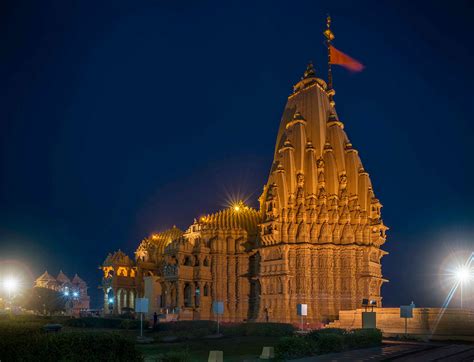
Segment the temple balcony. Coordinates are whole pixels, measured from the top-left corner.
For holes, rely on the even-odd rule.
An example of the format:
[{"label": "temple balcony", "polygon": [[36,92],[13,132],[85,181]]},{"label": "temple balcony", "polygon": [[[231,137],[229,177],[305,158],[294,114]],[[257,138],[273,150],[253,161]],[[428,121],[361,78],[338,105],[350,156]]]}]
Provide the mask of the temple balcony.
[{"label": "temple balcony", "polygon": [[196,266],[198,267],[194,267],[194,279],[197,280],[203,279],[204,280],[212,280],[212,276],[210,267],[202,266]]}]

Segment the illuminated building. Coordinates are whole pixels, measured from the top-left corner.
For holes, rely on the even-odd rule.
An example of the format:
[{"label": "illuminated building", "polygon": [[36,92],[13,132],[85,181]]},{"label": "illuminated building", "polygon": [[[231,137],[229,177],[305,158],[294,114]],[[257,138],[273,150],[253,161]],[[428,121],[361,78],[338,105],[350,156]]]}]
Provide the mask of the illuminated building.
[{"label": "illuminated building", "polygon": [[311,63],[289,97],[281,119],[270,174],[261,194],[259,211],[240,203],[216,213],[198,218],[185,232],[175,228],[152,235],[141,242],[137,249],[134,261],[120,251],[109,255],[101,267],[104,273],[103,283],[105,311],[120,313],[124,307],[133,308],[135,297],[144,295],[150,298],[152,311],[166,311],[185,319],[212,319],[211,306],[213,300],[225,301],[224,320],[235,321],[251,320],[292,322],[297,321],[296,308],[297,303],[307,303],[309,321],[335,320],[340,310],[356,309],[364,298],[375,300],[380,307],[382,300],[380,292],[383,281],[380,259],[387,253],[379,248],[385,241],[387,228],[381,220],[381,204],[375,196],[370,179],[336,112],[332,98],[335,90],[329,90],[325,81],[317,77]]},{"label": "illuminated building", "polygon": [[61,269],[57,277],[53,277],[46,271],[36,279],[34,287],[45,288],[60,292],[65,301],[67,313],[78,316],[82,310],[86,310],[90,308],[90,298],[87,292],[88,287],[85,281],[76,274],[75,275],[72,280],[64,274]]}]

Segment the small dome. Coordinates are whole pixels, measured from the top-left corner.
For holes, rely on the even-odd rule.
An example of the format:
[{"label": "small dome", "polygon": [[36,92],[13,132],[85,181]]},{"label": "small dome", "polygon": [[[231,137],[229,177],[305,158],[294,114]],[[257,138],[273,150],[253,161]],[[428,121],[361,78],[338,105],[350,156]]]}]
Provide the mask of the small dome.
[{"label": "small dome", "polygon": [[257,226],[260,221],[260,213],[256,210],[246,205],[242,202],[239,202],[224,210],[222,210],[216,213],[201,217],[199,220],[199,224],[205,227],[221,229],[233,229],[238,228],[246,230],[250,238],[257,236]]}]

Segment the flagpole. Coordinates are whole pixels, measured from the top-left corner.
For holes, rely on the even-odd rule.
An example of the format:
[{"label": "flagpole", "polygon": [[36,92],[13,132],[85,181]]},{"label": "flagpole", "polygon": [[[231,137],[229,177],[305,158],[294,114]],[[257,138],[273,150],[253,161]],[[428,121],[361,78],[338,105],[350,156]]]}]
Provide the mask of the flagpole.
[{"label": "flagpole", "polygon": [[328,55],[328,90],[332,89],[333,85],[332,73],[331,64],[331,54],[330,50],[331,40],[331,35],[332,33],[330,29],[331,19],[331,18],[328,14],[326,21],[326,25],[327,29],[325,32],[326,40]]},{"label": "flagpole", "polygon": [[331,64],[331,42],[335,37],[330,28],[331,23],[331,19],[330,15],[328,15],[326,21],[326,25],[327,29],[323,33],[326,38],[326,42],[328,54],[328,78],[327,91],[329,98],[330,104],[334,107],[335,103],[333,99],[334,93],[335,93],[333,89],[333,80]]}]

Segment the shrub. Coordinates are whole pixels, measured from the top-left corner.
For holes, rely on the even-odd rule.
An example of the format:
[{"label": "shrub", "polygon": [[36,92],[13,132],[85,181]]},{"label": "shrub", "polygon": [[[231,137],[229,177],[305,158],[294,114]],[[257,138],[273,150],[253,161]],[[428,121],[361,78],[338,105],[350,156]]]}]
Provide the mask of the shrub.
[{"label": "shrub", "polygon": [[337,328],[325,328],[321,329],[313,330],[307,334],[307,337],[315,341],[317,341],[321,335],[326,334],[333,334],[343,336],[346,334],[346,330]]},{"label": "shrub", "polygon": [[172,332],[176,332],[189,331],[197,329],[204,330],[202,329],[206,329],[210,332],[205,334],[212,334],[216,332],[217,328],[217,324],[215,321],[203,320],[196,321],[182,321],[159,323],[157,324],[157,328],[159,331]]},{"label": "shrub", "polygon": [[191,356],[188,350],[185,350],[181,351],[171,351],[160,357],[159,357],[158,361],[163,362],[186,362],[191,361]]},{"label": "shrub", "polygon": [[[126,330],[133,329],[140,329],[140,320],[125,319],[123,320],[122,320],[119,326],[120,329],[128,329]],[[145,320],[143,322],[143,329],[147,329],[149,325],[149,321]]]},{"label": "shrub", "polygon": [[344,336],[340,334],[332,333],[323,333],[319,335],[319,336],[316,342],[316,346],[319,353],[324,354],[324,353],[339,352],[344,349]]},{"label": "shrub", "polygon": [[315,350],[314,342],[307,338],[299,336],[288,336],[286,337],[282,337],[276,345],[275,348],[275,354],[278,359],[290,359],[302,357],[312,354]]},{"label": "shrub", "polygon": [[79,318],[67,320],[64,324],[71,327],[86,328],[113,328],[115,329],[120,328],[121,324],[124,320],[115,318],[106,318],[86,317],[82,317],[84,318]]},{"label": "shrub", "polygon": [[382,332],[378,329],[356,329],[347,333],[346,338],[346,343],[348,347],[353,348],[363,348],[377,346],[381,345],[382,341]]},{"label": "shrub", "polygon": [[222,326],[223,334],[230,336],[272,336],[277,337],[290,336],[294,333],[295,329],[293,325],[289,324],[281,323],[251,323],[231,324]]},{"label": "shrub", "polygon": [[346,330],[341,328],[323,328],[316,331],[320,334],[333,334],[342,335],[346,334]]},{"label": "shrub", "polygon": [[40,330],[35,328],[30,330],[19,327],[6,328],[0,327],[0,360],[11,361],[24,361],[28,360],[41,361],[106,361],[142,361],[142,356],[136,350],[133,342],[117,334],[109,333],[86,333],[82,332],[60,333],[44,333]]}]

